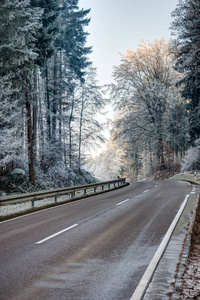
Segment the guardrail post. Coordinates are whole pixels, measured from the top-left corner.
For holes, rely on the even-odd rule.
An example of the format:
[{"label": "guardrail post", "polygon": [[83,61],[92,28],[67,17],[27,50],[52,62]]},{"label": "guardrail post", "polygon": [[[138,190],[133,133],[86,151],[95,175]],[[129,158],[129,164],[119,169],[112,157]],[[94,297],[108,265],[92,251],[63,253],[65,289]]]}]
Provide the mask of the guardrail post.
[{"label": "guardrail post", "polygon": [[97,193],[97,189],[97,188],[101,188],[98,191],[102,190],[111,190],[124,185],[126,184],[126,179],[124,178],[119,178],[121,179],[103,182],[92,184],[74,187],[74,189],[70,187],[66,188],[36,192],[19,195],[15,196],[3,197],[0,201],[0,206],[9,204],[25,202],[26,201],[31,201],[31,204],[33,208],[36,200],[37,201],[45,198],[54,197],[56,203],[58,200],[59,195],[66,194],[71,198],[75,198],[73,197],[80,193],[75,191],[83,191],[84,196],[85,195],[87,194],[87,189],[91,190],[92,189],[94,188],[94,193]]}]

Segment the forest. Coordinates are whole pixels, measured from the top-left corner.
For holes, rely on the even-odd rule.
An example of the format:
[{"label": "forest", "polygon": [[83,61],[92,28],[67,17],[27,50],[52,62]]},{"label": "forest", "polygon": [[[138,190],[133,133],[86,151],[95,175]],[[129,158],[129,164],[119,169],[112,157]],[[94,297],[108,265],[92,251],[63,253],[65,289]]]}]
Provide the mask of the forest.
[{"label": "forest", "polygon": [[[110,88],[110,97],[116,111],[116,115],[112,125],[111,137],[106,150],[101,155],[101,159],[97,158],[89,162],[89,167],[94,171],[97,162],[103,172],[112,175],[109,162],[114,166],[119,165],[118,173],[129,180],[152,179],[158,174],[158,178],[167,178],[179,172],[190,171],[198,171],[200,167],[200,44],[200,2],[193,0],[185,0],[180,2],[172,13],[173,21],[170,28],[174,38],[168,41],[163,38],[151,41],[142,41],[136,49],[128,49],[125,55],[121,54],[121,64],[115,67],[113,74],[114,82]],[[111,155],[114,148],[115,158]]]},{"label": "forest", "polygon": [[0,97],[1,104],[0,119],[1,136],[0,141],[0,174],[2,179],[9,174],[23,179],[28,177],[27,184],[36,187],[40,187],[41,183],[46,183],[46,187],[70,185],[74,180],[81,184],[83,180],[95,180],[87,172],[81,169],[87,150],[94,143],[102,142],[104,138],[101,132],[103,127],[96,118],[96,114],[100,112],[106,103],[102,88],[97,85],[96,70],[90,61],[88,56],[91,52],[91,47],[86,47],[87,35],[86,28],[90,21],[88,17],[89,10],[79,9],[77,0],[3,0],[0,4]]},{"label": "forest", "polygon": [[[119,175],[135,181],[141,176],[147,178],[159,171],[170,170],[174,172],[200,169],[200,4],[198,0],[181,0],[172,13],[173,21],[170,29],[174,37],[168,42],[164,38],[141,42],[136,49],[129,49],[125,54],[121,54],[121,64],[114,67],[113,80],[105,94],[105,88],[98,85],[96,69],[89,57],[93,47],[87,47],[87,27],[90,21],[89,15],[90,9],[79,9],[78,0],[1,0],[0,6],[0,183],[4,186],[14,186],[16,179],[21,183],[20,192],[35,189],[61,187],[76,184],[89,183],[96,180],[90,173],[101,179],[111,179]],[[110,137],[106,144],[106,149],[96,158],[88,158],[89,149],[104,141],[103,126],[97,117],[109,102],[115,109],[115,117],[112,123]]]}]

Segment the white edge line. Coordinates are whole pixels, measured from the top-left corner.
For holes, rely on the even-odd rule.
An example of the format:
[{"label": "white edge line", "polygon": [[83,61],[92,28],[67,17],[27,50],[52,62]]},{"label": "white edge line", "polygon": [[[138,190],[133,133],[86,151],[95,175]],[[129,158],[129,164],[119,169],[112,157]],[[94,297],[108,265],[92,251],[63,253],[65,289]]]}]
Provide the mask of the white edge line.
[{"label": "white edge line", "polygon": [[149,191],[150,190],[147,190],[143,191],[143,193],[145,193]]},{"label": "white edge line", "polygon": [[123,201],[115,205],[117,205],[117,206],[122,204],[130,200],[131,199],[127,199]]},{"label": "white edge line", "polygon": [[75,224],[67,228],[52,235],[40,241],[35,243],[36,244],[40,244],[58,235],[75,227],[79,225],[77,224]]},{"label": "white edge line", "polygon": [[177,182],[181,183],[185,183],[189,185],[193,185],[189,182],[185,181],[180,181],[180,180]]},{"label": "white edge line", "polygon": [[162,256],[171,237],[173,232],[186,205],[189,197],[189,195],[187,195],[179,210],[171,224],[161,243],[156,252],[145,272],[142,277],[130,300],[141,300],[144,294],[153,274],[156,268],[158,263]]}]

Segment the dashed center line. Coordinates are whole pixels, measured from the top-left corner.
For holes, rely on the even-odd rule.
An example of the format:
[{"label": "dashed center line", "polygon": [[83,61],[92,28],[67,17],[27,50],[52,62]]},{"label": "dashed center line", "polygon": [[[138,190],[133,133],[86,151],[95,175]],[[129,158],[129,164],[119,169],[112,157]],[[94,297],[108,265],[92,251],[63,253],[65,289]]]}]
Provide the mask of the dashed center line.
[{"label": "dashed center line", "polygon": [[[50,239],[51,239],[61,234],[62,233],[67,231],[79,225],[80,224],[75,224],[71,226],[52,235],[47,237],[42,240],[39,241],[34,244],[37,244],[38,245],[43,243]],[[127,199],[123,201],[116,204],[118,206],[125,203],[126,202],[130,200],[131,199]],[[142,193],[146,193],[150,190],[146,190]]]},{"label": "dashed center line", "polygon": [[75,224],[67,228],[52,235],[34,244],[40,244],[58,235],[75,227],[79,225],[77,224]]},{"label": "dashed center line", "polygon": [[127,199],[123,201],[115,205],[117,205],[117,206],[122,204],[130,200],[131,199]]}]

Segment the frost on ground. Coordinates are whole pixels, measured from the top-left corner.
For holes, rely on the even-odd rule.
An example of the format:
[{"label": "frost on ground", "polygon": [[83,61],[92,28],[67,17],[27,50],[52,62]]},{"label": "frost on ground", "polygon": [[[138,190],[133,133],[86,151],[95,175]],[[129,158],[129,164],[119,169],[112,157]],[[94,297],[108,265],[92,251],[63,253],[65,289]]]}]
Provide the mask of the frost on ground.
[{"label": "frost on ground", "polygon": [[[5,216],[15,214],[20,212],[24,212],[32,208],[32,203],[31,201],[27,201],[25,202],[19,203],[2,206],[0,208],[0,216]],[[34,207],[41,207],[47,205],[49,205],[55,202],[54,197],[42,200],[34,201]],[[66,195],[59,198],[59,202],[69,199],[69,197],[70,196]]]},{"label": "frost on ground", "polygon": [[170,179],[179,180],[190,180],[196,182],[200,184],[200,174],[198,171],[195,175],[194,172],[185,172],[183,173],[179,173],[175,175],[172,177],[170,177]]},{"label": "frost on ground", "polygon": [[200,300],[200,201],[197,210],[196,217],[193,230],[191,241],[190,253],[189,256],[188,261],[183,278],[181,291],[180,300],[183,300],[196,299]]},{"label": "frost on ground", "polygon": [[[31,201],[27,201],[25,202],[24,202],[13,204],[2,206],[0,208],[0,217],[11,215],[21,212],[24,212],[31,209],[32,207],[32,203]],[[52,198],[48,198],[41,200],[34,201],[34,207],[40,207],[50,205],[54,203],[55,201],[54,197],[50,197]],[[65,202],[70,199],[71,196],[68,194],[65,195],[57,197],[57,202]],[[78,190],[77,192],[76,190],[74,197],[78,198],[84,195],[84,191],[82,190]],[[90,195],[94,194],[94,188],[91,188],[87,189],[87,195]],[[98,186],[96,190],[97,193],[102,191],[102,186]],[[104,190],[109,190],[109,189],[108,185],[104,185]],[[110,187],[111,189],[114,188],[114,184],[111,184]]]}]

